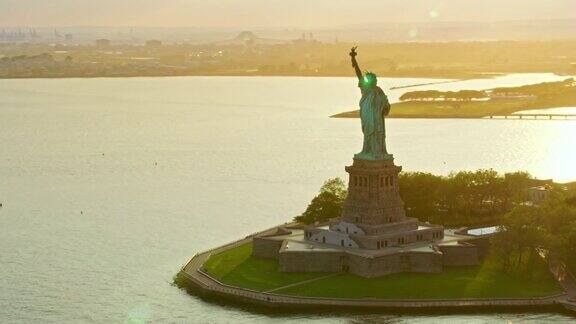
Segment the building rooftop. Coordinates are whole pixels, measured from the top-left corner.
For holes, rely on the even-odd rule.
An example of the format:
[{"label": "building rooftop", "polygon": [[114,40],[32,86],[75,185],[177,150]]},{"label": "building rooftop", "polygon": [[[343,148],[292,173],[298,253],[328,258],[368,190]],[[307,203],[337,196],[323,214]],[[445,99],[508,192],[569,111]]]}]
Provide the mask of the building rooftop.
[{"label": "building rooftop", "polygon": [[467,231],[467,232],[469,235],[478,236],[488,235],[493,234],[497,232],[499,228],[498,226],[491,226],[493,227],[488,227],[473,229]]},{"label": "building rooftop", "polygon": [[[306,241],[304,237],[304,231],[301,229],[290,229],[291,234],[282,234],[275,236],[267,236],[268,239],[287,241],[282,245],[281,252],[285,251],[290,252],[344,252],[363,256],[372,257],[408,252],[437,253],[433,245],[448,246],[456,246],[461,245],[460,241],[465,241],[474,238],[473,236],[455,234],[450,230],[445,230],[444,239],[436,241],[432,244],[429,242],[422,242],[409,244],[399,247],[393,247],[378,249],[370,249],[343,247],[335,245],[320,243],[321,242]],[[427,228],[425,225],[420,227]]]}]

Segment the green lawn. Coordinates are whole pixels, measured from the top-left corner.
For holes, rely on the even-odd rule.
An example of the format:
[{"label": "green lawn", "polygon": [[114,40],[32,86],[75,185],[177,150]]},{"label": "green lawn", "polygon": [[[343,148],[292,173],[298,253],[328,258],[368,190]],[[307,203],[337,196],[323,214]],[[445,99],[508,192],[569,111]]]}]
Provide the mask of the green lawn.
[{"label": "green lawn", "polygon": [[[524,298],[550,295],[562,291],[549,273],[544,262],[538,263],[530,277],[507,272],[501,269],[492,258],[487,258],[480,266],[470,267],[446,267],[443,273],[433,274],[404,273],[369,279],[350,274],[344,274],[320,279],[316,281],[279,290],[274,293],[305,296],[343,298],[418,299],[495,298]],[[262,291],[268,290],[303,281],[324,276],[324,273],[278,273],[277,261],[273,260],[254,258],[250,256],[252,247],[250,243],[237,248],[212,256],[205,264],[206,271],[216,278],[227,284]]]},{"label": "green lawn", "polygon": [[236,286],[247,288],[259,291],[265,291],[326,275],[326,273],[282,273],[278,271],[278,264],[276,260],[268,259],[263,259],[251,257],[252,247],[252,243],[246,244],[210,257],[208,261],[204,264],[205,271],[215,278],[226,284]]},{"label": "green lawn", "polygon": [[319,297],[354,298],[407,299],[450,299],[473,298],[524,298],[545,296],[561,292],[555,280],[547,273],[541,274],[532,279],[508,273],[485,265],[474,267],[457,267],[445,268],[444,273],[434,274],[405,273],[369,279],[349,274],[344,274],[323,279],[300,286],[277,291],[277,293]]}]

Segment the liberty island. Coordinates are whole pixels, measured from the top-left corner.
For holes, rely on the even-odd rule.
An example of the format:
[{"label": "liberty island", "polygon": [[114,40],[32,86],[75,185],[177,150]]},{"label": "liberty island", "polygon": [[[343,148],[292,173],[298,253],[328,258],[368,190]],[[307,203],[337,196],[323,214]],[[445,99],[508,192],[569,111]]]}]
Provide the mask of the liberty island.
[{"label": "liberty island", "polygon": [[[325,222],[310,224],[288,223],[268,229],[223,246],[195,255],[182,269],[174,281],[180,286],[199,294],[270,306],[305,307],[424,308],[457,308],[480,307],[496,308],[527,307],[555,307],[567,298],[549,274],[541,286],[501,273],[485,287],[474,287],[486,279],[483,270],[493,268],[488,259],[491,238],[497,231],[469,231],[465,229],[449,229],[408,216],[400,192],[398,177],[403,168],[395,164],[393,155],[387,151],[385,119],[391,108],[386,95],[377,84],[377,76],[370,72],[362,73],[356,58],[356,47],[349,52],[362,96],[359,103],[363,138],[362,150],[353,156],[352,165],[346,167],[348,193],[342,207],[342,213]],[[499,287],[508,280],[515,282],[508,287]]]}]

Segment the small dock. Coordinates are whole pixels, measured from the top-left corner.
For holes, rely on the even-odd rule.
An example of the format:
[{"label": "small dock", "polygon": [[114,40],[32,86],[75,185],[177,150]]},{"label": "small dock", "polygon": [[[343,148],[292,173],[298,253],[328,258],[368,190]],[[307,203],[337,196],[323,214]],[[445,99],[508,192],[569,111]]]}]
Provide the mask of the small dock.
[{"label": "small dock", "polygon": [[565,120],[572,119],[576,119],[576,114],[572,114],[566,113],[567,114],[557,113],[526,113],[524,114],[498,115],[490,115],[489,118],[492,119],[533,119],[531,120],[542,119],[550,120],[557,119],[561,119]]}]

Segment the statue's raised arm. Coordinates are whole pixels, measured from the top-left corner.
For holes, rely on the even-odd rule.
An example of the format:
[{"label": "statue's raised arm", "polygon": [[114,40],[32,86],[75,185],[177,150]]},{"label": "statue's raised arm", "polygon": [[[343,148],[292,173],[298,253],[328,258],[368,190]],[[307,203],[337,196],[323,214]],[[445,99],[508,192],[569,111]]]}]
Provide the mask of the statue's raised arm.
[{"label": "statue's raised arm", "polygon": [[357,47],[357,46],[356,46],[352,48],[349,54],[351,58],[352,64],[352,65],[354,68],[359,81],[361,81],[363,80],[363,76],[356,59],[357,53],[356,51]]}]

